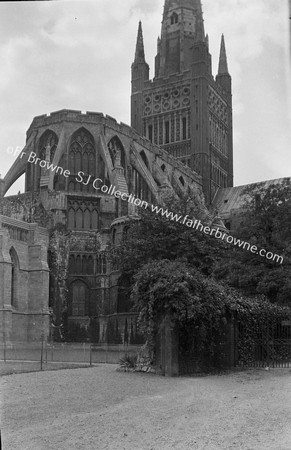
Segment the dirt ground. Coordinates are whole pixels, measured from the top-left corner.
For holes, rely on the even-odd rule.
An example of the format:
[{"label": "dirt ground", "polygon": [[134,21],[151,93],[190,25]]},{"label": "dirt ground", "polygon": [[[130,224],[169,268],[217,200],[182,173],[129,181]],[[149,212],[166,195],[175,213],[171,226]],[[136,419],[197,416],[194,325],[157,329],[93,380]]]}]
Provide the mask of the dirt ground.
[{"label": "dirt ground", "polygon": [[1,422],[3,450],[99,450],[103,449],[116,450],[182,450],[186,449],[225,450],[291,450],[291,369],[257,370],[201,377],[165,378],[150,374],[116,372],[116,365],[100,365],[92,368],[8,375],[1,378],[0,393],[2,401],[2,418]]}]

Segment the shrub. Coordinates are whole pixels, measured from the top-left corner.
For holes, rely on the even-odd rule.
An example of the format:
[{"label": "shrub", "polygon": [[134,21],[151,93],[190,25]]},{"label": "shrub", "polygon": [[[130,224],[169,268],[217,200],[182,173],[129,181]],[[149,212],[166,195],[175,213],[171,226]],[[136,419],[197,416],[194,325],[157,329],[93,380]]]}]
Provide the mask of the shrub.
[{"label": "shrub", "polygon": [[119,362],[120,368],[126,371],[131,371],[135,369],[137,361],[137,354],[135,354],[125,353],[125,355],[119,359]]}]

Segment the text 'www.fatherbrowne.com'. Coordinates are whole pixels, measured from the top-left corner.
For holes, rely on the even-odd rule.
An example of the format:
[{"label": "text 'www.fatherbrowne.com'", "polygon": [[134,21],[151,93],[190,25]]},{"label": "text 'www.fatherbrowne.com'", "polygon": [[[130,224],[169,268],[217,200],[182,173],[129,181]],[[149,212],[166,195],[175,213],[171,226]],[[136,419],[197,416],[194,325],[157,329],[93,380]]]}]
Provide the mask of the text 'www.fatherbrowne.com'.
[{"label": "text 'www.fatherbrowne.com'", "polygon": [[[85,172],[79,171],[76,178],[76,181],[85,185],[91,184],[93,189],[98,192],[119,198],[144,209],[148,209],[151,208],[151,211],[164,217],[172,221],[183,224],[189,228],[200,231],[207,235],[213,236],[217,239],[222,240],[237,247],[247,250],[268,260],[282,264],[284,259],[283,256],[278,255],[264,249],[259,249],[258,247],[247,242],[234,237],[229,234],[222,231],[218,228],[213,228],[204,225],[200,220],[196,219],[192,220],[188,215],[184,216],[181,216],[161,207],[151,204],[136,197],[132,194],[126,193],[119,190],[113,185],[108,186],[99,178],[95,178],[90,175],[85,175]],[[61,166],[53,165],[50,161],[42,160],[37,157],[36,153],[30,151],[27,161],[32,164],[38,165],[45,170],[60,174],[67,178],[72,175],[69,170],[65,170]],[[21,152],[20,160],[27,153]]]},{"label": "text 'www.fatherbrowne.com'", "polygon": [[151,204],[151,210],[157,214],[168,219],[182,224],[197,231],[197,230],[202,232],[207,235],[213,236],[218,239],[222,240],[237,247],[247,250],[254,254],[256,254],[269,260],[282,264],[284,259],[283,256],[278,255],[268,251],[264,249],[260,249],[255,245],[250,244],[250,243],[237,238],[216,228],[212,228],[208,226],[203,225],[201,221],[197,219],[192,220],[188,215],[182,216],[157,206]]}]

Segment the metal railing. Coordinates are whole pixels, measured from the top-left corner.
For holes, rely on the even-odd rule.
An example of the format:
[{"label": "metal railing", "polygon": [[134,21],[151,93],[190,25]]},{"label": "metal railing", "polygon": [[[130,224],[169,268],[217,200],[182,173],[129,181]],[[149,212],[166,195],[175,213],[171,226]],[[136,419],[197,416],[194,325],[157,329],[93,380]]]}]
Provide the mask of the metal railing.
[{"label": "metal railing", "polygon": [[140,349],[141,345],[105,344],[81,343],[67,343],[49,342],[42,340],[35,342],[14,342],[4,341],[0,343],[0,359],[5,362],[13,361],[24,362],[39,362],[42,371],[44,364],[50,363],[75,363],[93,366],[92,365],[101,363],[110,364],[118,364],[120,357],[127,353],[135,353]]}]

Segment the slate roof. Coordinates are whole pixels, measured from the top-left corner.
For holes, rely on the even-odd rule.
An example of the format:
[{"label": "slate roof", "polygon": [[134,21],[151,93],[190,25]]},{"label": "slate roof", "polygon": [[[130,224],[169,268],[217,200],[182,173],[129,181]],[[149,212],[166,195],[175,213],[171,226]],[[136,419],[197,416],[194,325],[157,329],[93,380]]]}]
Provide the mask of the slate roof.
[{"label": "slate roof", "polygon": [[218,211],[221,218],[226,218],[230,216],[232,212],[236,211],[243,207],[249,196],[246,192],[253,193],[259,190],[266,189],[270,186],[274,184],[282,184],[287,181],[291,182],[291,177],[285,177],[287,178],[282,178],[244,185],[227,188],[219,189],[213,201],[213,207]]}]

